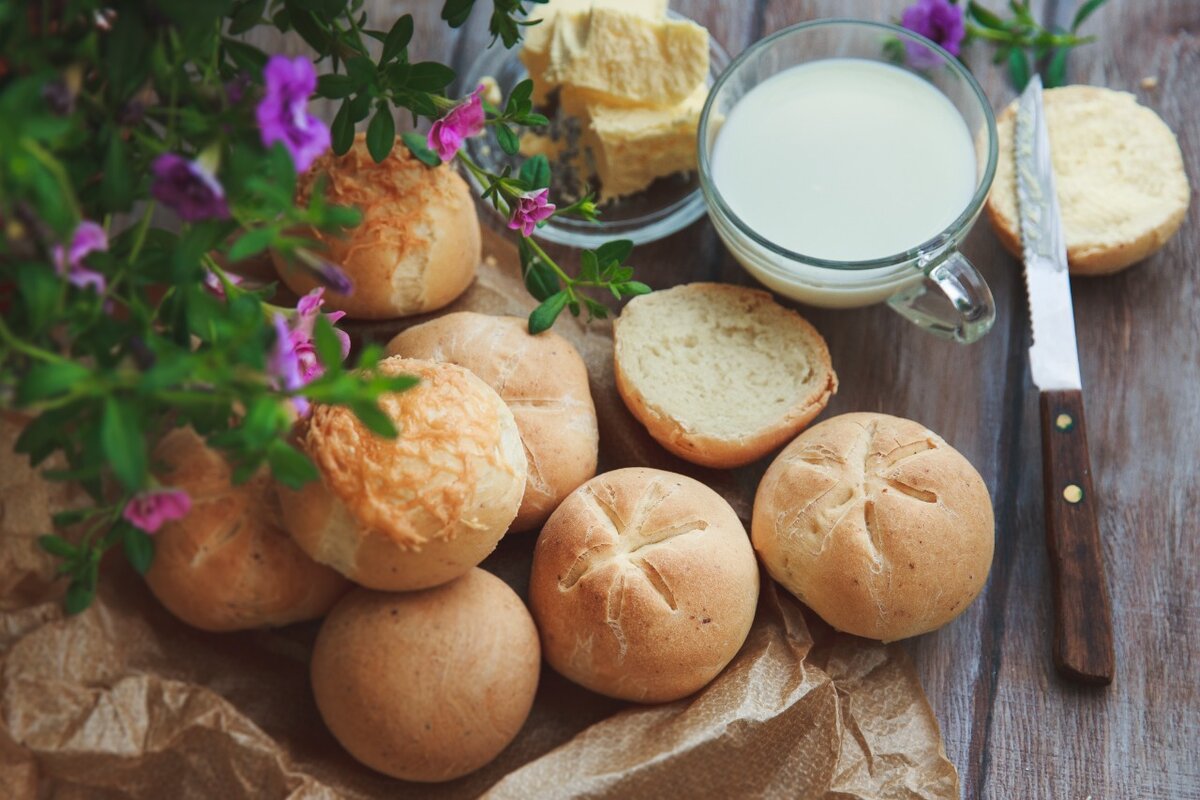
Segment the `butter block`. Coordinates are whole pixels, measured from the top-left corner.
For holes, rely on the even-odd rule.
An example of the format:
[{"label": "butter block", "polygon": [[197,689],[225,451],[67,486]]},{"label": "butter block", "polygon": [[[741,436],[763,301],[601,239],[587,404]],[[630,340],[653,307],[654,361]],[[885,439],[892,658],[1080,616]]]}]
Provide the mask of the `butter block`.
[{"label": "butter block", "polygon": [[552,83],[570,86],[588,101],[613,106],[652,107],[672,107],[683,103],[707,77],[709,68],[708,30],[693,22],[685,20],[651,19],[611,8],[595,7],[589,12],[558,14],[554,28],[545,79]]},{"label": "butter block", "polygon": [[669,0],[552,0],[548,4],[532,6],[530,12],[531,17],[541,19],[541,23],[523,28],[523,41],[519,56],[534,83],[533,101],[537,104],[543,104],[549,92],[558,85],[546,79],[546,71],[550,61],[550,52],[555,22],[559,15],[590,12],[593,7],[604,7],[652,19],[665,18]]},{"label": "butter block", "polygon": [[582,139],[590,152],[596,175],[600,182],[601,200],[608,200],[637,192],[645,188],[657,178],[677,172],[694,170],[697,165],[697,128],[700,115],[708,93],[708,86],[702,82],[680,103],[666,108],[634,108],[595,104],[588,104],[589,124]]}]

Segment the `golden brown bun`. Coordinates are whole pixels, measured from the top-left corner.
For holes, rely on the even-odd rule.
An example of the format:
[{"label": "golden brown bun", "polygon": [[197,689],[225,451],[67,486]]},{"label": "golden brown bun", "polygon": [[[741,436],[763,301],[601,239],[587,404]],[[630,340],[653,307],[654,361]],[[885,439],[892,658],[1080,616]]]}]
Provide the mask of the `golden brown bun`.
[{"label": "golden brown bun", "polygon": [[729,663],[744,642],[754,617],[759,589],[758,568],[744,528],[728,503],[708,487],[686,476],[645,468],[627,468],[599,475],[572,493],[549,519],[536,544],[530,584],[530,605],[538,625],[547,662],[566,677],[604,695],[642,702],[665,702],[686,696],[705,686]]},{"label": "golden brown bun", "polygon": [[586,367],[578,352],[566,339],[550,331],[531,336],[525,319],[458,311],[406,330],[394,338],[388,346],[388,354],[455,363],[470,370],[496,390],[512,411],[522,438],[530,471],[522,504],[510,529],[521,532],[539,527],[567,494],[595,475],[598,452],[598,433],[596,413],[589,387]]},{"label": "golden brown bun", "polygon": [[613,325],[616,387],[628,408],[662,446],[683,459],[713,468],[732,468],[753,462],[791,439],[824,409],[838,385],[826,343],[817,331],[797,313],[777,304],[767,292],[732,285],[694,283],[638,297],[628,304]]},{"label": "golden brown bun", "polygon": [[495,547],[516,515],[526,481],[526,459],[513,415],[494,390],[469,371],[457,365],[392,357],[379,362],[381,374],[418,376],[421,383],[408,391],[381,396],[380,405],[400,433],[391,440],[373,434],[346,407],[317,405],[298,429],[299,442],[318,468],[322,478],[295,492],[280,487],[285,525],[302,548],[317,561],[328,564],[361,585],[384,590],[412,590],[438,585],[460,576],[482,561]]},{"label": "golden brown bun", "polygon": [[313,651],[311,674],[314,694],[321,716],[335,737],[359,762],[398,779],[427,782],[447,781],[472,772],[494,759],[518,733],[530,711],[539,679],[540,657],[536,627],[521,600],[503,581],[478,568],[454,581],[422,592],[394,594],[355,589],[336,606],[322,626]]},{"label": "golden brown bun", "polygon": [[875,413],[854,413],[833,417],[807,430],[779,454],[760,482],[754,505],[752,532],[753,544],[770,575],[839,631],[890,642],[936,629],[959,615],[983,588],[992,560],[994,541],[993,511],[986,485],[970,463],[938,436],[914,421]]},{"label": "golden brown bun", "polygon": [[[306,206],[314,184],[320,176],[325,178],[325,196],[330,203],[357,207],[363,214],[361,225],[336,234],[307,228],[302,235],[325,243],[324,256],[344,269],[355,286],[349,296],[326,291],[327,307],[342,310],[354,319],[385,319],[432,311],[451,303],[470,285],[481,257],[481,235],[474,203],[468,186],[450,166],[428,167],[414,158],[399,140],[383,163],[376,164],[367,151],[364,135],[360,133],[351,149],[340,158],[329,153],[317,160],[299,180],[296,203]],[[309,273],[277,256],[275,262],[280,278],[293,291],[302,295],[319,285]]]},{"label": "golden brown bun", "polygon": [[157,476],[166,485],[185,490],[192,499],[192,509],[183,519],[165,524],[154,536],[155,558],[146,578],[151,590],[170,612],[188,624],[209,631],[229,631],[280,625],[322,617],[347,588],[348,584],[337,572],[308,558],[281,527],[278,503],[268,471],[264,470],[241,485],[233,485],[231,468],[221,454],[209,448],[192,429],[175,429],[162,439],[154,453]]},{"label": "golden brown bun", "polygon": [[[1044,101],[1054,172],[1071,274],[1096,275],[1120,271],[1159,250],[1177,231],[1186,215],[1191,193],[1179,146],[1173,133],[1154,111],[1138,103],[1132,94],[1091,86],[1070,86],[1045,90]],[[988,215],[1000,241],[1014,256],[1022,257],[1013,151],[1016,110],[1015,100],[996,120],[1000,147],[996,175],[987,204]]]}]

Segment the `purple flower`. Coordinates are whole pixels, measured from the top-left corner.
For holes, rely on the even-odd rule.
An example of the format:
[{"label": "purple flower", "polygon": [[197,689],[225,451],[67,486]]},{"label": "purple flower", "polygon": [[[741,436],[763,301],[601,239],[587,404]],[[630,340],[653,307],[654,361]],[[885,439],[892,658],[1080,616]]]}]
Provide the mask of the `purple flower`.
[{"label": "purple flower", "polygon": [[548,201],[548,188],[524,193],[517,201],[508,224],[509,229],[521,230],[523,236],[527,237],[531,236],[538,223],[547,219],[553,215],[556,206]]},{"label": "purple flower", "polygon": [[[216,273],[206,269],[204,279],[204,285],[206,289],[215,296],[222,300],[226,299],[226,295],[224,283]],[[226,273],[225,278],[228,282],[236,286],[244,282],[244,278],[238,275],[231,273]]]},{"label": "purple flower", "polygon": [[[277,388],[287,391],[293,391],[300,388],[304,385],[301,375],[299,360],[292,342],[291,333],[284,315],[276,314],[273,319],[276,336],[271,352],[268,357],[267,370],[275,378]],[[296,412],[302,416],[308,413],[309,407],[307,399],[299,396],[291,399]]]},{"label": "purple flower", "polygon": [[232,105],[238,105],[244,98],[246,93],[249,88],[251,83],[249,74],[245,72],[240,72],[233,79],[225,83],[224,87],[228,101]]},{"label": "purple flower", "polygon": [[316,89],[317,77],[313,63],[301,56],[291,59],[281,55],[271,57],[264,69],[265,95],[256,108],[256,117],[263,144],[268,148],[276,142],[282,142],[292,157],[297,172],[305,172],[315,159],[330,148],[330,132],[323,122],[307,112],[308,99]]},{"label": "purple flower", "polygon": [[336,293],[343,295],[350,295],[353,291],[353,284],[346,272],[339,266],[317,255],[306,249],[302,248],[296,251],[296,255],[303,266],[316,280]]},{"label": "purple flower", "polygon": [[208,219],[225,219],[230,216],[223,189],[212,173],[197,161],[190,161],[174,153],[165,153],[156,158],[152,166],[154,177],[151,190],[154,197],[176,211],[180,218],[186,221],[198,221]]},{"label": "purple flower", "polygon": [[127,503],[123,511],[123,517],[130,523],[148,533],[156,533],[164,523],[185,517],[191,509],[191,499],[185,491],[174,489],[154,489],[137,494]]},{"label": "purple flower", "polygon": [[[958,56],[965,33],[965,25],[962,7],[945,0],[918,0],[902,12],[901,23],[903,27],[922,35],[937,43],[953,55]],[[905,43],[910,64],[922,68],[934,67],[941,63],[938,54],[922,43],[909,41]]]},{"label": "purple flower", "polygon": [[434,122],[429,131],[427,141],[428,147],[436,152],[443,161],[449,161],[453,158],[466,138],[477,135],[483,131],[485,123],[485,115],[482,105],[482,95],[485,87],[481,84],[467,100],[451,109],[446,115]]},{"label": "purple flower", "polygon": [[90,253],[98,251],[107,251],[108,247],[107,237],[103,228],[95,222],[85,220],[78,225],[73,234],[68,249],[58,244],[52,248],[52,255],[56,272],[61,276],[65,276],[70,283],[81,288],[90,286],[99,294],[103,294],[106,287],[106,278],[101,274],[86,267],[82,262]]},{"label": "purple flower", "polygon": [[[274,376],[280,388],[290,391],[300,388],[323,374],[325,368],[318,359],[313,338],[315,324],[323,302],[324,288],[318,288],[301,298],[290,326],[284,314],[276,314],[273,321],[276,333],[276,339],[268,360],[268,372]],[[341,355],[343,359],[348,355],[350,348],[349,336],[343,331],[334,329],[341,346]],[[296,396],[292,401],[298,413],[303,416],[308,410],[308,400]],[[326,314],[329,323],[334,324],[346,315],[343,311]]]}]

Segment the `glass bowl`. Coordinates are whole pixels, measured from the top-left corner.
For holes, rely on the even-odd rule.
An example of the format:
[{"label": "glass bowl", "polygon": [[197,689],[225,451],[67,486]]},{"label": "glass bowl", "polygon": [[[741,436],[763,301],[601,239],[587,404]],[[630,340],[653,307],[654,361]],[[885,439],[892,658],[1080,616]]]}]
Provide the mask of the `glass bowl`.
[{"label": "glass bowl", "polygon": [[[646,190],[600,205],[601,216],[597,222],[558,216],[552,218],[537,229],[534,235],[542,240],[578,248],[593,248],[613,239],[627,239],[639,244],[655,241],[675,233],[703,216],[706,209],[697,170],[659,178]],[[517,83],[527,78],[528,74],[518,55],[518,48],[508,49],[498,45],[485,48],[461,77],[454,88],[462,96],[474,90],[484,76],[493,76],[505,98]],[[499,172],[508,164],[515,172],[523,157],[504,154],[490,129],[486,134],[466,140],[467,153],[479,164],[492,172]],[[729,57],[719,43],[710,35],[710,87],[729,64]],[[477,192],[482,194],[482,187],[472,175],[464,175]],[[673,11],[667,11],[671,19],[689,19]]]}]

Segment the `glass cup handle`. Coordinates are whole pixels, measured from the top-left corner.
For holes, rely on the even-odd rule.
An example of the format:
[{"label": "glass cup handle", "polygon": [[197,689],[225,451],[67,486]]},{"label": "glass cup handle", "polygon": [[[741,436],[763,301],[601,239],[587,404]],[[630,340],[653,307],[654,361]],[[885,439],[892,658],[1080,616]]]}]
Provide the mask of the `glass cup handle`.
[{"label": "glass cup handle", "polygon": [[891,308],[926,331],[938,336],[966,344],[976,341],[990,330],[995,320],[995,306],[990,288],[974,266],[960,252],[952,251],[947,257],[927,264],[917,264],[924,274],[924,278],[887,299]]}]

